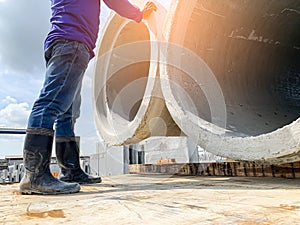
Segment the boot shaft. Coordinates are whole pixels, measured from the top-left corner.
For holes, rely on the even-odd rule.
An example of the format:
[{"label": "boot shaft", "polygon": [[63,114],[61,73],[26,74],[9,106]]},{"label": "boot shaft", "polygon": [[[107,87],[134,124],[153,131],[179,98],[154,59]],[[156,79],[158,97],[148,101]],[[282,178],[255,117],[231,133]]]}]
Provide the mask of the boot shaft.
[{"label": "boot shaft", "polygon": [[26,134],[23,153],[24,155],[24,161],[25,173],[20,183],[20,192],[23,194],[60,194],[75,193],[79,191],[80,187],[78,183],[69,183],[63,182],[53,177],[50,171],[50,166],[52,149],[53,141],[53,131],[41,128],[31,128],[33,129],[28,129]]},{"label": "boot shaft", "polygon": [[24,161],[24,165],[25,169],[29,172],[31,172],[38,176],[45,172],[45,170],[49,170],[49,166],[51,161],[51,157],[53,141],[53,131],[45,129],[27,129],[27,131],[25,139],[23,153]]},{"label": "boot shaft", "polygon": [[58,165],[63,169],[76,169],[80,168],[80,151],[78,142],[76,137],[56,137],[55,144],[57,161]]},{"label": "boot shaft", "polygon": [[77,182],[80,184],[87,184],[98,183],[102,182],[100,177],[95,177],[87,174],[81,169],[80,164],[79,145],[76,139],[76,137],[58,137],[55,142],[56,146],[56,151],[57,161],[61,169],[60,178],[61,180],[69,182]]}]

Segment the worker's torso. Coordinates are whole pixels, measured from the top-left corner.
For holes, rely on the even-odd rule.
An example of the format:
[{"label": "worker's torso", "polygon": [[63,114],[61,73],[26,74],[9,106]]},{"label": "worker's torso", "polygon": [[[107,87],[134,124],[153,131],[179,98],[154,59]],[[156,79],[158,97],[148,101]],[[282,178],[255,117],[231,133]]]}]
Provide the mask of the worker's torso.
[{"label": "worker's torso", "polygon": [[61,38],[71,40],[76,40],[84,43],[90,49],[91,54],[91,58],[93,55],[93,51],[97,37],[99,28],[100,1],[101,0],[51,0],[51,5],[52,15],[50,20],[51,24],[51,29],[45,41],[45,50],[52,44],[55,39],[59,39]]}]

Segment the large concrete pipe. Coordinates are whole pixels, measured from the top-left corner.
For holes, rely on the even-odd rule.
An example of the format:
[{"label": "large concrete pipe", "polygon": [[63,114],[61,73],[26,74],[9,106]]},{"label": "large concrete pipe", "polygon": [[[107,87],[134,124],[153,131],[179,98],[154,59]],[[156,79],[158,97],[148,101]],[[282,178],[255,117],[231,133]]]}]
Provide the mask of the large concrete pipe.
[{"label": "large concrete pipe", "polygon": [[[153,13],[147,22],[137,23],[126,19],[114,13],[109,18],[103,31],[103,35],[100,40],[96,56],[96,63],[93,81],[93,93],[94,113],[96,125],[99,133],[106,143],[110,145],[123,145],[136,143],[151,136],[177,136],[181,134],[181,130],[177,126],[172,119],[166,107],[161,93],[159,75],[158,64],[159,50],[157,40],[157,33],[161,33],[161,29],[163,24],[166,13],[166,9],[157,2],[158,9],[154,14]],[[141,9],[145,5],[146,1],[131,1]]]},{"label": "large concrete pipe", "polygon": [[300,1],[296,0],[191,0],[187,1],[173,0],[166,21],[164,31],[165,38],[168,43],[162,44],[161,51],[161,74],[162,90],[169,110],[173,118],[184,133],[191,137],[206,150],[215,154],[235,159],[268,163],[286,163],[300,160],[300,8]]}]

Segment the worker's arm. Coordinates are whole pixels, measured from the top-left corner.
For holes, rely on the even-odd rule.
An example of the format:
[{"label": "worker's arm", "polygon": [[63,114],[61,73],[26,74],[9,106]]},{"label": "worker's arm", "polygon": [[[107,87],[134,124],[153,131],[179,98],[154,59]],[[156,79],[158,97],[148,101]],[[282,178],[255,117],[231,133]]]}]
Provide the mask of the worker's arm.
[{"label": "worker's arm", "polygon": [[154,3],[147,3],[145,7],[142,11],[136,7],[131,4],[128,0],[104,0],[105,3],[108,7],[116,12],[120,15],[129,19],[131,19],[137,22],[139,22],[143,19],[147,19],[151,13],[151,12],[156,10],[156,5],[155,7]]}]

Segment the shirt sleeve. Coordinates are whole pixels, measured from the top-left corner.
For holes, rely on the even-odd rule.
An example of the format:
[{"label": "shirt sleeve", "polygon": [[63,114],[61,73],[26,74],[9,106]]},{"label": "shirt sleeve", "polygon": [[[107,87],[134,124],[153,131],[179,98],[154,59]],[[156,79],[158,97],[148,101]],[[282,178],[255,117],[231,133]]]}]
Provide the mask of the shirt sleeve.
[{"label": "shirt sleeve", "polygon": [[120,15],[127,18],[135,21],[139,23],[142,19],[142,13],[139,9],[134,6],[127,0],[104,0],[105,4],[111,9],[113,10]]}]

